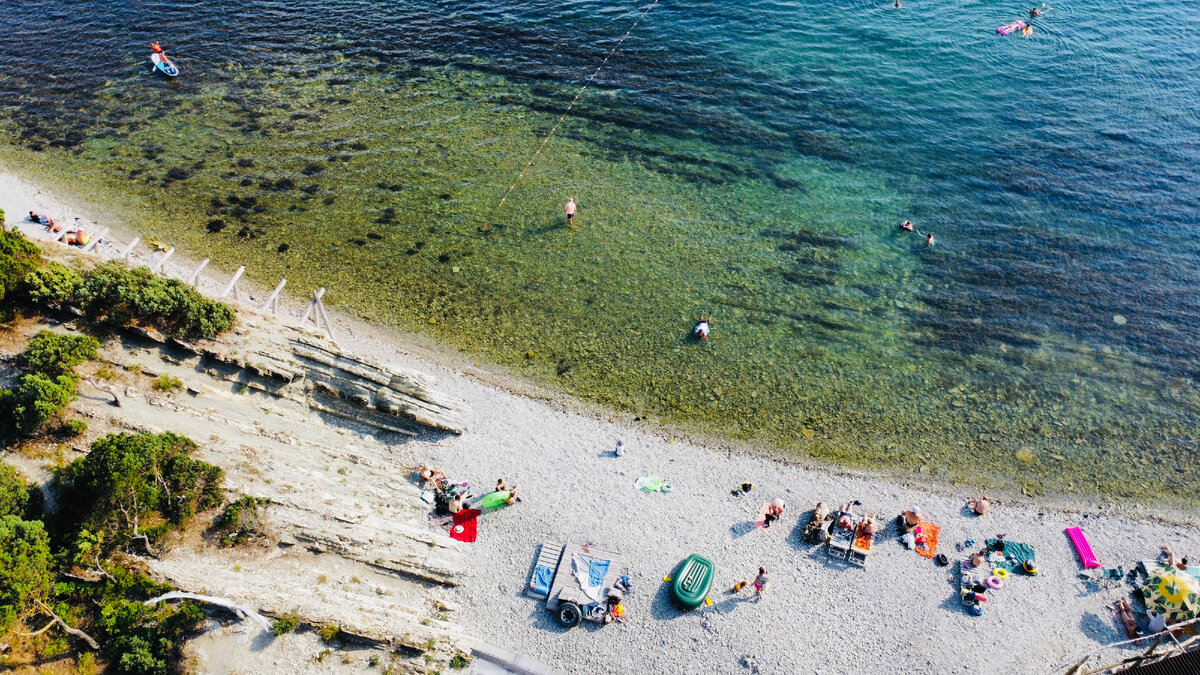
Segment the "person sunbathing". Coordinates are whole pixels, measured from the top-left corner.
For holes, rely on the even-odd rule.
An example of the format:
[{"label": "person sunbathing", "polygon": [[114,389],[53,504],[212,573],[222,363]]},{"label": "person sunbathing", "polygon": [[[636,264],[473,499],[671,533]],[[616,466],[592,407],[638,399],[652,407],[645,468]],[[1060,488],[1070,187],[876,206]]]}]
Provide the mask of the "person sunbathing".
[{"label": "person sunbathing", "polygon": [[521,499],[517,496],[517,492],[518,486],[514,485],[509,492],[509,496],[504,503],[509,506],[515,505]]},{"label": "person sunbathing", "polygon": [[1127,635],[1131,640],[1141,634],[1138,628],[1137,621],[1131,606],[1127,600],[1122,599],[1115,606],[1111,607],[1116,612],[1126,631]]},{"label": "person sunbathing", "polygon": [[448,479],[447,475],[442,471],[429,466],[430,465],[422,465],[418,471],[421,478],[428,482],[437,483],[447,481]]},{"label": "person sunbathing", "polygon": [[985,497],[980,498],[975,498],[968,501],[967,505],[976,515],[984,515],[990,507],[990,501]]},{"label": "person sunbathing", "polygon": [[1188,567],[1188,561],[1186,557],[1181,558],[1177,558],[1176,554],[1167,546],[1165,545],[1161,547],[1161,553],[1165,558],[1165,566],[1170,567],[1175,567],[1181,571],[1186,571]]},{"label": "person sunbathing", "polygon": [[504,479],[500,478],[496,484],[495,491],[499,492],[504,491],[508,491],[507,485]]}]

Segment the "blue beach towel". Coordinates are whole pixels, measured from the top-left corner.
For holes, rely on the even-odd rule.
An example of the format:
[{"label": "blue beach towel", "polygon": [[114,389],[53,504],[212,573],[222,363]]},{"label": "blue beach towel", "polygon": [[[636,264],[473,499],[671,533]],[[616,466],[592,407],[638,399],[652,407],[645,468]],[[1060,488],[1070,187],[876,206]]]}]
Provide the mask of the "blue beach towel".
[{"label": "blue beach towel", "polygon": [[532,588],[535,592],[547,595],[549,594],[554,574],[554,570],[546,566],[536,566],[533,577]]}]

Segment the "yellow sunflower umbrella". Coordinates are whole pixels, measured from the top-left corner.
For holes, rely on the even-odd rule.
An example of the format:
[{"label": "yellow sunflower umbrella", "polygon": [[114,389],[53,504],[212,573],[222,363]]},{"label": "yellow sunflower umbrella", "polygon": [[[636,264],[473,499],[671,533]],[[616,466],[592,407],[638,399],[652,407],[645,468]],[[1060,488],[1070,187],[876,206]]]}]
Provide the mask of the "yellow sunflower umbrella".
[{"label": "yellow sunflower umbrella", "polygon": [[1147,608],[1161,615],[1170,623],[1193,619],[1200,615],[1200,581],[1188,571],[1181,571],[1173,567],[1164,567],[1154,570],[1151,574],[1149,580],[1141,589]]}]

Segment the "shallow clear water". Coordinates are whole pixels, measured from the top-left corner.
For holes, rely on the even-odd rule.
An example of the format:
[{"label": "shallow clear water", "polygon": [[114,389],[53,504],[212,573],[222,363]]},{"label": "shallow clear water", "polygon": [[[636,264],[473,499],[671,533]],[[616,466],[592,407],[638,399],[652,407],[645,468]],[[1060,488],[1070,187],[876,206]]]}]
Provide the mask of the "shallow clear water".
[{"label": "shallow clear water", "polygon": [[[1175,1],[1062,3],[1034,23],[1033,37],[999,36],[994,28],[1028,12],[1020,3],[849,2],[657,2],[575,106],[500,210],[497,205],[586,78],[647,6],[607,2],[249,2],[232,9],[199,3],[151,6],[122,2],[43,3],[20,0],[0,8],[5,25],[18,27],[0,45],[0,156],[36,175],[61,180],[187,250],[245,262],[267,283],[285,274],[295,288],[328,285],[331,301],[364,317],[426,333],[589,399],[829,461],[975,484],[1193,502],[1197,493],[1197,292],[1200,288],[1200,72],[1199,9]],[[184,74],[172,82],[151,74],[146,44],[161,40]],[[687,333],[701,312],[715,314],[713,339],[692,343]],[[905,217],[938,237],[932,249],[894,228]],[[581,205],[577,227],[566,228],[560,209],[570,195]]]}]

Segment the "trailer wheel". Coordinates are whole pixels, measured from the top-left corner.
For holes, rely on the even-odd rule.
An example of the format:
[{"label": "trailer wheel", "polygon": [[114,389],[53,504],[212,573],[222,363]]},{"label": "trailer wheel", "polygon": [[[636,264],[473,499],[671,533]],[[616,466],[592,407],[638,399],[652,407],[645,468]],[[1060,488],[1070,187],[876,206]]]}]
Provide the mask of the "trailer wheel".
[{"label": "trailer wheel", "polygon": [[582,617],[582,611],[578,604],[568,601],[561,603],[557,615],[557,619],[560,625],[566,628],[571,628],[577,625],[580,621]]}]

